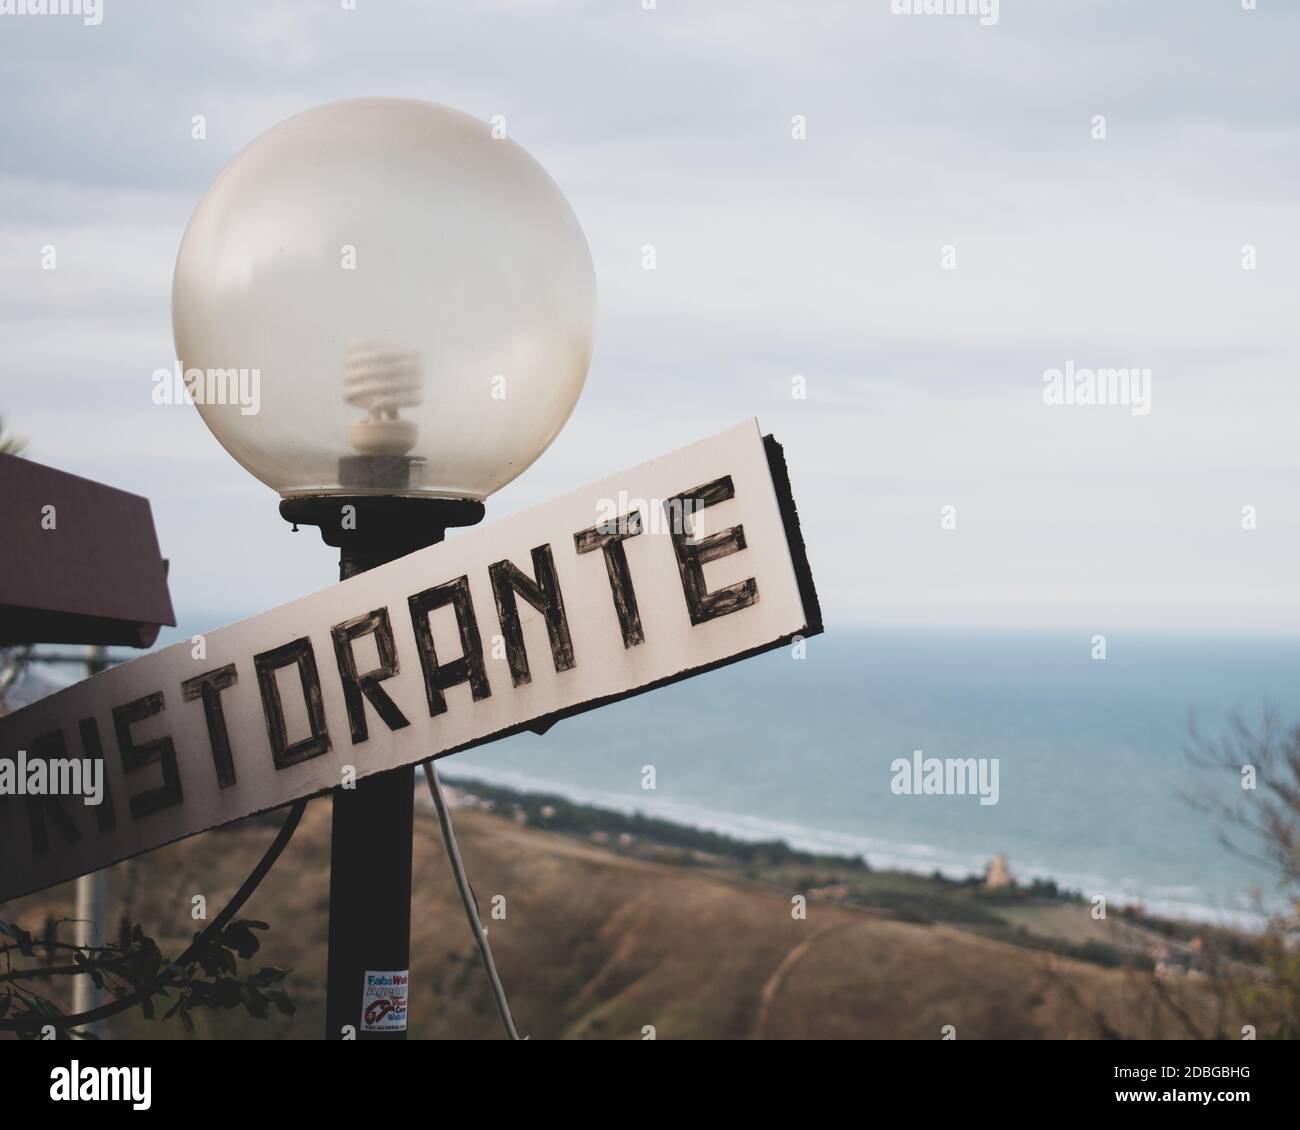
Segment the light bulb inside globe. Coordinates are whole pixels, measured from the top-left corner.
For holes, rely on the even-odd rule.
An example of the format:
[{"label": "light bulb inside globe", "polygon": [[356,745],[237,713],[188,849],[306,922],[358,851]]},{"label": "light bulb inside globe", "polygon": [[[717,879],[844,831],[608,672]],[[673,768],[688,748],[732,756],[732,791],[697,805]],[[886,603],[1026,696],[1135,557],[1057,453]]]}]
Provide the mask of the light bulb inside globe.
[{"label": "light bulb inside globe", "polygon": [[417,424],[399,415],[401,409],[418,406],[422,401],[420,360],[418,354],[388,347],[376,342],[348,341],[342,395],[346,403],[366,410],[366,417],[352,421],[347,432],[355,454],[340,456],[338,481],[343,488],[364,493],[375,489],[403,495],[419,488],[422,459],[407,455],[418,442]]},{"label": "light bulb inside globe", "polygon": [[353,448],[365,455],[404,455],[415,446],[418,432],[415,423],[399,417],[400,408],[416,406],[421,402],[419,354],[388,348],[376,343],[349,341],[343,387],[344,400],[349,404],[366,409],[369,415],[350,424],[349,435]]},{"label": "light bulb inside globe", "polygon": [[283,496],[390,495],[481,501],[527,468],[549,445],[569,417],[586,379],[594,337],[595,279],[587,243],[570,205],[545,171],[513,140],[494,138],[489,125],[445,107],[406,99],[370,98],[322,106],[289,119],[255,139],[221,172],[198,205],[182,240],[173,283],[173,323],[177,352],[184,371],[246,371],[259,390],[258,405],[207,402],[197,405],[206,424],[234,459]]}]

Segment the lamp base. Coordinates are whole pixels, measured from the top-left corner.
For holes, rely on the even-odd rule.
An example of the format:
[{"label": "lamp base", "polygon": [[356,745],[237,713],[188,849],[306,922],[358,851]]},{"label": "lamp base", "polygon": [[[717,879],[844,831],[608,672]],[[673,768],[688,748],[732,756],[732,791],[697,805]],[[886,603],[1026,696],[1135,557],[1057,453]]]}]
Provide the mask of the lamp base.
[{"label": "lamp base", "polygon": [[484,504],[477,501],[376,495],[305,495],[281,499],[279,510],[282,517],[293,524],[317,526],[325,544],[340,548],[340,579],[344,579],[442,541],[448,528],[473,525],[481,521],[485,513]]}]

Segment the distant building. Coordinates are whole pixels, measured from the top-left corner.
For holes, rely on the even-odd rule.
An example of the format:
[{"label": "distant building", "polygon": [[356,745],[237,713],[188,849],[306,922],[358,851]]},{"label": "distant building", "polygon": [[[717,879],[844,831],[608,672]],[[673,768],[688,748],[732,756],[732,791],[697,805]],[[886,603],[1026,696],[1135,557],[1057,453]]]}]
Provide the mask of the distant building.
[{"label": "distant building", "polygon": [[1014,886],[1015,882],[1008,868],[1005,854],[999,853],[993,857],[987,868],[985,884],[985,889],[1006,889]]}]

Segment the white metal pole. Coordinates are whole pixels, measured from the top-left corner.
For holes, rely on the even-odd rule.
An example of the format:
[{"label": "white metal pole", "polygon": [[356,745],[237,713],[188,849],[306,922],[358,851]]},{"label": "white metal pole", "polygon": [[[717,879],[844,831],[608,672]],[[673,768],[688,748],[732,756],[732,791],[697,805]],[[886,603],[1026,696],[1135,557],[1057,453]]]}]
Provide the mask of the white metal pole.
[{"label": "white metal pole", "polygon": [[[76,889],[76,932],[75,943],[82,946],[99,946],[104,940],[103,928],[105,905],[104,876],[102,871],[78,877]],[[105,1002],[102,990],[97,989],[89,975],[81,974],[75,978],[72,1010],[76,1014],[86,1012]],[[102,1021],[84,1026],[102,1038]]]},{"label": "white metal pole", "polygon": [[[75,944],[82,946],[100,946],[105,940],[106,903],[105,872],[98,871],[78,878],[76,887],[75,932]],[[96,988],[90,976],[82,974],[74,978],[73,1009],[74,1014],[86,1012],[105,1002],[104,992]],[[105,647],[96,645],[87,649],[87,674],[91,677],[107,667]],[[104,1021],[100,1021],[84,1026],[102,1039],[104,1035]]]}]

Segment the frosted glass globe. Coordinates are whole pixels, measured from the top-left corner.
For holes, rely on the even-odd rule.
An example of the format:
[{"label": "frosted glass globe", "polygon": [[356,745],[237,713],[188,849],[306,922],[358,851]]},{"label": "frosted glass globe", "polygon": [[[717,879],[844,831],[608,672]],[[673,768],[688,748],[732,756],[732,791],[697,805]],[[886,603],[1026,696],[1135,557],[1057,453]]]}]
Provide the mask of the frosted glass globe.
[{"label": "frosted glass globe", "polygon": [[239,464],[283,495],[386,494],[481,500],[520,474],[545,450],[566,422],[583,387],[592,354],[596,281],[587,244],[573,210],[549,175],[513,140],[494,138],[488,125],[447,107],[405,99],[371,98],[326,105],[295,116],[256,138],[220,173],[197,207],[182,240],[173,281],[172,315],[177,357],[205,424]]}]

